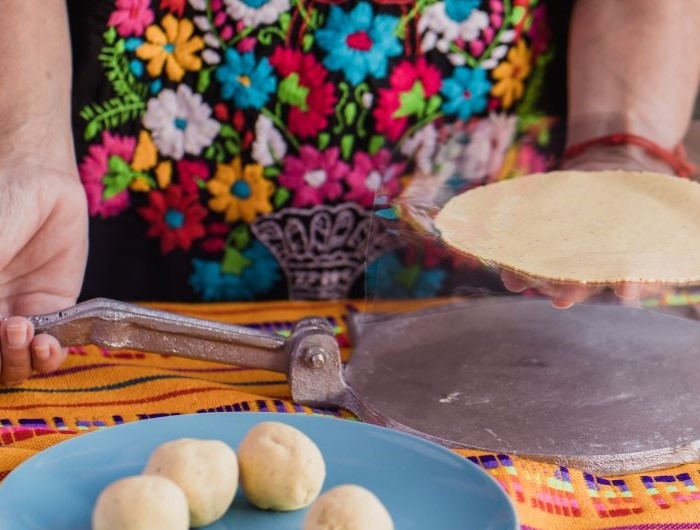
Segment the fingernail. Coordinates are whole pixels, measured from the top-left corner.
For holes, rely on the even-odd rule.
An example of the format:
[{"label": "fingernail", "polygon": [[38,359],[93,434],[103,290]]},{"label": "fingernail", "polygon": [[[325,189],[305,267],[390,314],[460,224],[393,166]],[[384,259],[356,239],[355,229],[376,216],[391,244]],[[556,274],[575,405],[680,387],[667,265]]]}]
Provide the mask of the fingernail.
[{"label": "fingernail", "polygon": [[9,347],[14,348],[21,348],[26,345],[27,337],[27,324],[8,324],[6,327],[6,334]]},{"label": "fingernail", "polygon": [[44,361],[50,359],[50,349],[48,344],[40,344],[33,347],[34,356],[39,360]]}]

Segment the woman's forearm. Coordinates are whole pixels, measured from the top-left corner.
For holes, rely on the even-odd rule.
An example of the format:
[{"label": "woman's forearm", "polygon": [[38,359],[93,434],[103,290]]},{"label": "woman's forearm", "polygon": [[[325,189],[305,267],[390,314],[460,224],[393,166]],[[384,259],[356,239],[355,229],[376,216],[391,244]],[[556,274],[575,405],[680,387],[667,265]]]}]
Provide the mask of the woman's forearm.
[{"label": "woman's forearm", "polygon": [[0,16],[4,24],[0,35],[0,138],[0,157],[8,158],[34,157],[39,163],[62,164],[71,163],[73,154],[71,127],[71,56],[69,27],[65,0],[3,0],[0,4]]},{"label": "woman's forearm", "polygon": [[682,140],[689,124],[700,77],[700,0],[577,0],[573,11],[569,47],[569,93],[567,139],[569,145],[616,132],[628,132],[649,138],[669,150]]}]

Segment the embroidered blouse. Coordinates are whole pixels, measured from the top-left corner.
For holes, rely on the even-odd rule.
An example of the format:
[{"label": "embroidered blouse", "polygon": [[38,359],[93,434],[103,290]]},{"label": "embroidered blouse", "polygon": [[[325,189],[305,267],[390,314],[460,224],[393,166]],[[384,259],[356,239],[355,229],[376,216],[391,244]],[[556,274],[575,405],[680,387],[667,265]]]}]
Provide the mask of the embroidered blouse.
[{"label": "embroidered blouse", "polygon": [[74,48],[74,124],[80,175],[89,201],[91,250],[83,297],[106,296],[135,300],[207,301],[294,298],[339,298],[361,295],[367,285],[385,297],[432,296],[449,292],[452,261],[436,244],[410,245],[384,226],[395,202],[418,174],[434,175],[450,194],[490,181],[546,169],[551,162],[551,134],[555,122],[538,106],[555,52],[545,4],[534,0],[69,0]]}]

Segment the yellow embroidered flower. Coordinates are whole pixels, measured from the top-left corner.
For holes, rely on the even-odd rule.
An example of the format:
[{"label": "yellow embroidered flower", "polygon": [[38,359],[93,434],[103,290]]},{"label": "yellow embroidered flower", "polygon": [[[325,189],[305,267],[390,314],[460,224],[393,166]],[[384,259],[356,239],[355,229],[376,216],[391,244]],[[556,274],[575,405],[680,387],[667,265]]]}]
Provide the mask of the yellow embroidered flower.
[{"label": "yellow embroidered flower", "polygon": [[503,108],[510,108],[514,102],[522,97],[524,90],[524,80],[529,76],[532,67],[531,62],[531,53],[524,41],[520,40],[516,46],[510,49],[507,56],[507,61],[500,64],[493,70],[493,76],[497,81],[491,91],[493,95],[502,99]]},{"label": "yellow embroidered flower", "polygon": [[263,177],[263,167],[259,164],[251,164],[243,167],[241,157],[237,157],[228,164],[219,164],[214,178],[208,181],[206,187],[213,196],[209,201],[209,206],[213,211],[225,213],[225,220],[230,223],[240,220],[250,223],[260,214],[267,214],[273,210],[270,198],[275,190],[272,182]]},{"label": "yellow embroidered flower", "polygon": [[136,57],[148,61],[147,70],[151,77],[158,77],[162,72],[164,67],[169,80],[177,82],[181,81],[186,71],[197,71],[201,69],[202,60],[194,54],[205,47],[203,39],[198,36],[193,36],[194,26],[190,20],[186,19],[178,20],[172,15],[168,13],[161,21],[162,28],[155,24],[148,27],[145,33],[146,42],[136,50]]}]

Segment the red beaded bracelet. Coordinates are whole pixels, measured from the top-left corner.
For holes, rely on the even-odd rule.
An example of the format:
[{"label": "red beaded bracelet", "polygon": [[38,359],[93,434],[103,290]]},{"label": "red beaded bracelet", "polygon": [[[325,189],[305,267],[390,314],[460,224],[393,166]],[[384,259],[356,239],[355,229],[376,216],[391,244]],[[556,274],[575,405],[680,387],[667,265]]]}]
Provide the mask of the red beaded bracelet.
[{"label": "red beaded bracelet", "polygon": [[668,151],[654,142],[648,139],[637,135],[626,133],[617,133],[609,135],[595,138],[568,147],[564,152],[562,158],[565,160],[576,157],[580,155],[589,148],[598,145],[614,146],[621,145],[635,145],[640,147],[646,151],[651,155],[661,160],[670,166],[673,170],[675,174],[681,177],[690,177],[696,174],[697,170],[696,166],[688,160],[684,147],[681,143],[672,151]]}]

